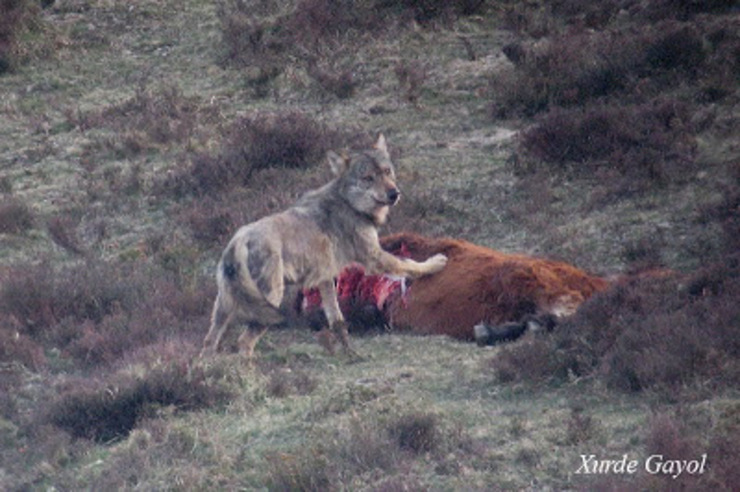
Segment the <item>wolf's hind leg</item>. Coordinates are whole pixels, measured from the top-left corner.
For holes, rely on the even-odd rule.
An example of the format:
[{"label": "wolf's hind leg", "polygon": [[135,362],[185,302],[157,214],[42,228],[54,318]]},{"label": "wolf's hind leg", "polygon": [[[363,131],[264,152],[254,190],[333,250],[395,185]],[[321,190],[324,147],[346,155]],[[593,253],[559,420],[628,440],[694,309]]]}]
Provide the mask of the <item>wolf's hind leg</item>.
[{"label": "wolf's hind leg", "polygon": [[207,355],[212,355],[216,353],[221,340],[224,334],[233,320],[235,315],[235,309],[227,311],[223,308],[219,295],[216,300],[214,306],[211,321],[211,325],[207,334],[204,340],[202,349],[200,353],[201,358]]},{"label": "wolf's hind leg", "polygon": [[259,340],[268,329],[268,325],[258,324],[250,324],[245,332],[238,338],[238,345],[240,349],[249,363],[253,361],[254,350]]}]

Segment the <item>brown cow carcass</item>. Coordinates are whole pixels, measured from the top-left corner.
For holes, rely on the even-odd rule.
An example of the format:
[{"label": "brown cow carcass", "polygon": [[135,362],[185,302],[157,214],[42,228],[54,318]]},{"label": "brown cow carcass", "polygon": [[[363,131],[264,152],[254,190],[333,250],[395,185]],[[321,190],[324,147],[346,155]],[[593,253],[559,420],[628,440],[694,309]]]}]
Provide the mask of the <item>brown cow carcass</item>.
[{"label": "brown cow carcass", "polygon": [[473,330],[477,326],[488,327],[491,340],[514,338],[525,331],[526,327],[536,325],[551,328],[557,318],[573,314],[584,300],[607,287],[608,281],[594,276],[566,263],[516,254],[507,254],[457,239],[433,239],[409,233],[400,233],[382,239],[381,244],[388,251],[420,259],[429,254],[444,253],[448,258],[448,265],[440,273],[414,280],[401,302],[394,302],[388,313],[391,324],[398,329],[407,329],[418,334],[440,334],[467,340],[483,338],[483,329]]},{"label": "brown cow carcass", "polygon": [[[423,335],[444,335],[463,340],[476,340],[481,346],[518,338],[529,329],[551,329],[561,317],[571,315],[589,296],[608,287],[608,282],[565,263],[522,255],[504,253],[456,239],[433,239],[410,233],[399,233],[381,239],[382,247],[393,254],[420,260],[441,252],[447,256],[448,264],[441,272],[417,279],[409,284],[403,279],[367,274],[357,265],[344,270],[337,281],[339,302],[352,331],[367,331],[368,327],[390,327],[394,330]],[[304,311],[311,313],[316,307],[309,301],[316,294],[307,292],[304,298]]]}]

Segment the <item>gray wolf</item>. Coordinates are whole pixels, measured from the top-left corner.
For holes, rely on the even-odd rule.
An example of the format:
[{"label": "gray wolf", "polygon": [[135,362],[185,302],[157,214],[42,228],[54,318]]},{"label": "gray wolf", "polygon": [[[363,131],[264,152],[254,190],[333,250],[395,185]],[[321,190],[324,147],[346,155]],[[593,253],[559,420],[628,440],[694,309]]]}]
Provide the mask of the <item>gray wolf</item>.
[{"label": "gray wolf", "polygon": [[213,309],[210,329],[204,341],[201,356],[216,352],[222,337],[230,325],[237,322],[246,323],[247,328],[239,339],[239,348],[251,360],[257,342],[269,327],[286,321],[286,286],[315,287],[319,290],[329,326],[320,337],[328,351],[333,352],[332,332],[338,336],[346,352],[352,355],[346,323],[337,301],[335,279],[344,267],[352,263],[359,263],[372,273],[385,273],[414,278],[442,271],[448,261],[445,255],[437,253],[424,261],[399,258],[383,250],[379,244],[378,228],[386,222],[390,207],[398,202],[400,194],[385,138],[381,134],[371,149],[339,155],[331,150],[326,157],[335,177],[321,188],[308,192],[291,208],[241,227],[230,241],[222,255],[217,270],[218,293]]}]

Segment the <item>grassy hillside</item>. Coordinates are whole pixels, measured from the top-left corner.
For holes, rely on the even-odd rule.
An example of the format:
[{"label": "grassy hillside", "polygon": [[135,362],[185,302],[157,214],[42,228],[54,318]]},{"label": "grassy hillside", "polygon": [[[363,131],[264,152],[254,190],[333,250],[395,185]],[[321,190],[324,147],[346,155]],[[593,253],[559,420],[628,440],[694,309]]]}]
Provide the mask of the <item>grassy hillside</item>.
[{"label": "grassy hillside", "polygon": [[[735,2],[650,0],[436,1],[216,0],[212,1],[0,0],[0,489],[7,490],[605,490],[731,490],[740,480],[735,465],[740,454],[740,344],[740,256],[740,27]],[[224,244],[239,225],[278,210],[330,177],[322,157],[328,149],[366,145],[381,131],[387,136],[404,196],[384,233],[409,229],[429,235],[458,237],[489,247],[562,259],[595,273],[614,276],[661,268],[674,274],[635,279],[595,298],[553,334],[486,349],[450,340],[393,333],[354,339],[362,362],[327,355],[305,329],[272,330],[258,347],[256,367],[246,367],[235,353],[195,362],[215,293],[213,270]],[[655,453],[675,460],[708,460],[703,474],[647,473],[644,462]],[[584,456],[639,461],[637,473],[578,474]]]}]

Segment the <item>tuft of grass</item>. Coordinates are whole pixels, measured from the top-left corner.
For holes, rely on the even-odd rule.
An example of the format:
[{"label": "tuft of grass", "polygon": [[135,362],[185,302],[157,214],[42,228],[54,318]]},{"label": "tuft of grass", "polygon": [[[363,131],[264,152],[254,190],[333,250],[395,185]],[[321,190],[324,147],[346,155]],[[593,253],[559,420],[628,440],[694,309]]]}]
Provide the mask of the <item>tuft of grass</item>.
[{"label": "tuft of grass", "polygon": [[595,437],[599,430],[599,422],[582,407],[574,406],[567,421],[566,430],[566,443],[570,445],[579,445],[590,441]]},{"label": "tuft of grass", "polygon": [[427,78],[427,71],[420,61],[404,60],[399,62],[394,66],[394,71],[398,81],[400,91],[404,99],[411,103],[416,103],[420,96],[424,83]]},{"label": "tuft of grass", "polygon": [[302,453],[293,454],[285,453],[272,454],[267,457],[268,477],[266,485],[269,490],[297,491],[302,490],[332,490],[332,480],[328,469],[330,464],[327,458],[320,449],[304,447]]},{"label": "tuft of grass", "polygon": [[401,450],[408,451],[417,454],[421,454],[431,452],[437,449],[440,444],[440,436],[437,419],[433,414],[409,414],[401,417],[389,426],[389,433],[392,440],[398,445]]},{"label": "tuft of grass", "polygon": [[281,371],[283,370],[274,370],[269,373],[266,389],[267,395],[277,398],[284,398],[293,395],[308,395],[313,393],[316,389],[318,385],[318,381],[303,371],[297,370]]},{"label": "tuft of grass", "polygon": [[80,241],[76,234],[76,229],[79,221],[67,215],[58,215],[47,220],[47,229],[50,236],[55,243],[66,251],[79,256],[84,256],[86,252],[85,248],[80,243]]}]

